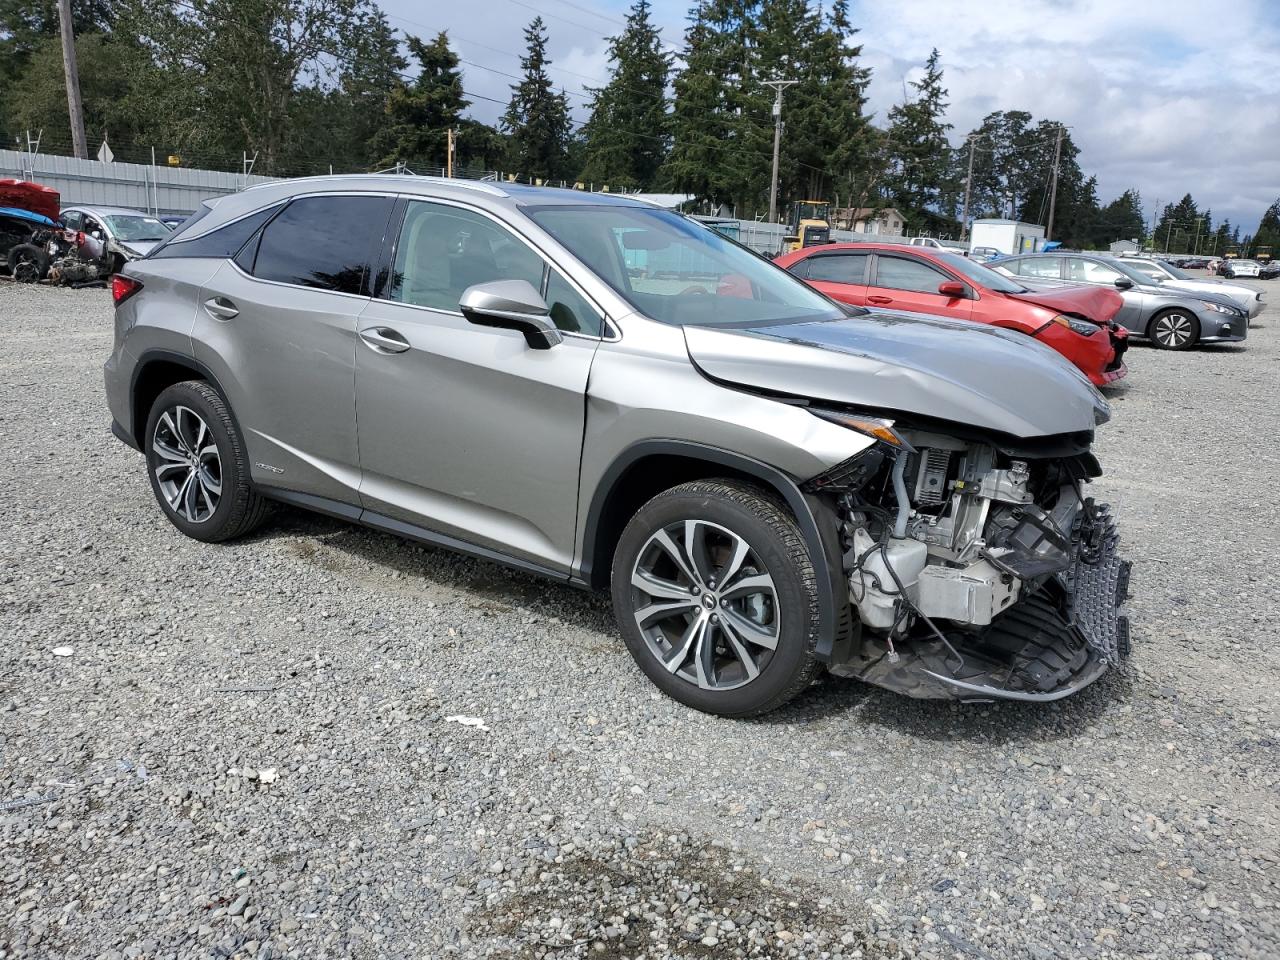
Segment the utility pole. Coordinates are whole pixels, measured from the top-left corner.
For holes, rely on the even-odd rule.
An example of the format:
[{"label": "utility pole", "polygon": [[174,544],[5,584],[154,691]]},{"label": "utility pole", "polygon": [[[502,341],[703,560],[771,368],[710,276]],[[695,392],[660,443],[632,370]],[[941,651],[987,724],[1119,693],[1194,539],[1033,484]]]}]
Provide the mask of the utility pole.
[{"label": "utility pole", "polygon": [[967,240],[969,233],[969,211],[971,191],[971,186],[974,158],[974,138],[972,134],[968,137],[968,160],[963,204],[961,241]]},{"label": "utility pole", "polygon": [[782,111],[783,89],[799,81],[776,79],[764,81],[764,85],[775,89],[776,95],[772,110],[775,121],[775,126],[773,146],[772,171],[770,190],[769,223],[777,223],[777,191],[780,148],[780,140],[782,128]]},{"label": "utility pole", "polygon": [[455,139],[454,130],[451,126],[447,131],[446,178],[453,178],[453,165],[455,145]]},{"label": "utility pole", "polygon": [[70,5],[70,0],[58,0],[61,41],[74,154],[79,159],[88,159],[87,145],[84,126],[83,108],[79,80]]},{"label": "utility pole", "polygon": [[1193,256],[1198,254],[1198,247],[1201,223],[1202,224],[1205,218],[1203,217],[1196,217],[1196,231],[1193,250]]},{"label": "utility pole", "polygon": [[1046,241],[1052,239],[1052,233],[1056,203],[1056,197],[1058,182],[1061,147],[1064,129],[1060,123],[1057,129],[1057,133],[1052,173],[1052,182],[1049,207],[1048,220],[1046,227],[1045,237]]}]

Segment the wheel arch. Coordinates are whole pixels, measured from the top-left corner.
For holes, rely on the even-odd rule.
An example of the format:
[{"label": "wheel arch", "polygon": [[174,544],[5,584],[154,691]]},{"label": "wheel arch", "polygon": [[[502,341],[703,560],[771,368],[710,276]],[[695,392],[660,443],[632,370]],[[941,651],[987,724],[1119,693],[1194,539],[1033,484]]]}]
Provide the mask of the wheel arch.
[{"label": "wheel arch", "polygon": [[830,662],[841,625],[848,619],[839,612],[846,604],[838,603],[838,586],[843,577],[833,512],[815,498],[804,494],[793,479],[776,468],[738,453],[691,441],[649,439],[627,448],[610,464],[592,496],[583,527],[583,550],[578,576],[592,588],[601,589],[609,585],[614,550],[628,521],[645,502],[664,490],[692,480],[717,478],[746,480],[762,486],[776,494],[795,518],[817,575],[820,628],[815,657]]},{"label": "wheel arch", "polygon": [[[134,368],[130,385],[130,428],[135,447],[144,449],[146,426],[151,407],[162,392],[173,384],[189,380],[200,380],[206,382],[226,400],[226,393],[207,366],[195,358],[165,350],[156,349],[143,352]],[[234,422],[235,414],[228,402],[228,410]]]}]

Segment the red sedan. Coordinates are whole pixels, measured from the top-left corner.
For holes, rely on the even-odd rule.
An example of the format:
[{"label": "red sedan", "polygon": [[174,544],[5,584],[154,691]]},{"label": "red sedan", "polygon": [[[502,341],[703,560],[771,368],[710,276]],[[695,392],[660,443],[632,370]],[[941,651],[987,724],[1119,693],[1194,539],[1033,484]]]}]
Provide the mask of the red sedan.
[{"label": "red sedan", "polygon": [[1122,358],[1127,348],[1128,331],[1113,321],[1124,301],[1118,292],[1102,287],[1077,287],[1037,291],[1026,290],[1012,279],[956,253],[881,243],[839,243],[807,248],[778,257],[776,262],[833,299],[853,305],[919,312],[969,320],[1020,331],[1051,346],[1074,364],[1098,387],[1125,377],[1127,370]]}]

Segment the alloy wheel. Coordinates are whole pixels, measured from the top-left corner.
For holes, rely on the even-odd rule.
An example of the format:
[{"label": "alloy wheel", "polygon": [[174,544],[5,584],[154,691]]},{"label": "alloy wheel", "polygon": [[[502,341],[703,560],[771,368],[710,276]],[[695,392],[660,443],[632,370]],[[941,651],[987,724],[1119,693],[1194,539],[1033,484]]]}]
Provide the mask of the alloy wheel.
[{"label": "alloy wheel", "polygon": [[777,592],[773,579],[760,558],[746,540],[724,526],[689,518],[655,531],[639,552],[631,576],[633,616],[650,652],[668,672],[704,690],[729,690],[753,681],[764,670],[777,647],[781,620]]},{"label": "alloy wheel", "polygon": [[1192,338],[1194,329],[1192,320],[1184,314],[1175,312],[1166,314],[1157,319],[1154,328],[1154,336],[1161,345],[1175,349],[1186,345]]},{"label": "alloy wheel", "polygon": [[179,405],[167,409],[156,423],[151,444],[155,457],[154,471],[160,491],[169,507],[177,514],[191,523],[204,523],[217,511],[222,492],[222,475],[221,462],[215,441],[205,421],[191,408]]}]

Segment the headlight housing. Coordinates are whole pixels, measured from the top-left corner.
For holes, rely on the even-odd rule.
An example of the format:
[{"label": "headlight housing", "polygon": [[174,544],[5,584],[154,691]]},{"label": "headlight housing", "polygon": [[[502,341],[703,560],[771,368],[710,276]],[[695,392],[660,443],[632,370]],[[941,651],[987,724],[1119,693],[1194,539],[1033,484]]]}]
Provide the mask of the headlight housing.
[{"label": "headlight housing", "polygon": [[1202,300],[1198,302],[1205,308],[1212,311],[1235,317],[1244,316],[1243,311],[1227,305],[1213,301]]},{"label": "headlight housing", "polygon": [[811,413],[825,420],[856,431],[896,448],[909,451],[913,449],[909,443],[894,430],[894,420],[857,413],[814,407],[809,407]]},{"label": "headlight housing", "polygon": [[1066,327],[1072,331],[1079,335],[1088,337],[1098,332],[1101,328],[1097,324],[1087,321],[1062,315],[1057,315],[1052,319],[1051,323]]}]

